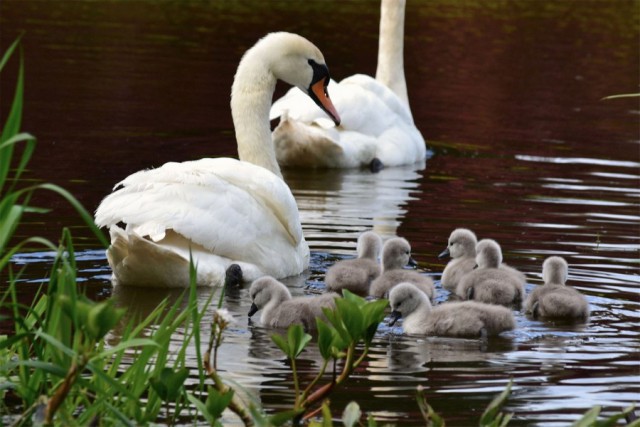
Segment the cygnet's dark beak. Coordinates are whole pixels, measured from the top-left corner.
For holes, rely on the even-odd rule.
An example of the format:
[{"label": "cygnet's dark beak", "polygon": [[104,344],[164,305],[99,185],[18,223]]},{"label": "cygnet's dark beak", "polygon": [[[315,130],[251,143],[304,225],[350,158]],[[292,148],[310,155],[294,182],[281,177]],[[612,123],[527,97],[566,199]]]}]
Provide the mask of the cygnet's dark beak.
[{"label": "cygnet's dark beak", "polygon": [[397,321],[399,319],[403,316],[401,314],[399,311],[393,310],[391,313],[389,323],[388,321],[388,326],[393,326]]},{"label": "cygnet's dark beak", "polygon": [[255,314],[259,309],[255,303],[252,303],[252,304],[248,313],[248,316],[249,318]]},{"label": "cygnet's dark beak", "polygon": [[445,250],[441,252],[438,256],[438,259],[442,259],[445,258],[450,257],[450,253],[449,248],[446,248]]},{"label": "cygnet's dark beak", "polygon": [[476,264],[473,268],[475,270],[476,268],[477,270],[479,266]]},{"label": "cygnet's dark beak", "polygon": [[418,264],[416,260],[411,257],[410,257],[407,265],[413,267],[418,267]]}]

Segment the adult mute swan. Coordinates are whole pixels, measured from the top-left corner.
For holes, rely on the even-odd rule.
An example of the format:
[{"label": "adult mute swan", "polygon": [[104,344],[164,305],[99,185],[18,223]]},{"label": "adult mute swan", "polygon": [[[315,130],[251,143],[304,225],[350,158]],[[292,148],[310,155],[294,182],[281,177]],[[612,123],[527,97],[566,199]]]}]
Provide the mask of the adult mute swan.
[{"label": "adult mute swan", "polygon": [[[281,32],[267,35],[246,52],[239,64],[232,87],[231,108],[240,160],[229,158],[202,159],[180,163],[169,162],[158,168],[134,173],[115,186],[115,191],[103,200],[96,211],[95,220],[98,225],[109,227],[112,242],[106,255],[113,272],[114,284],[125,285],[169,287],[186,287],[189,283],[189,260],[191,255],[197,267],[197,284],[215,286],[223,283],[226,268],[234,263],[240,266],[244,281],[252,281],[261,276],[268,275],[278,278],[299,274],[307,268],[309,261],[309,248],[303,236],[296,203],[289,188],[282,179],[272,144],[268,115],[277,78],[301,89],[337,123],[341,121],[326,91],[330,76],[322,54],[312,43],[298,35]],[[119,228],[118,223],[127,224],[125,229]]]},{"label": "adult mute swan", "polygon": [[296,88],[291,89],[285,96],[275,102],[271,109],[270,119],[280,118],[280,122],[272,134],[278,162],[284,166],[336,168],[348,168],[366,166],[378,169],[382,166],[395,166],[423,161],[426,155],[425,141],[414,123],[408,101],[403,62],[403,48],[405,0],[382,0],[377,71],[375,79],[367,75],[357,74],[347,78],[338,83],[331,81],[329,89],[337,109],[343,113],[340,126],[334,124]]}]

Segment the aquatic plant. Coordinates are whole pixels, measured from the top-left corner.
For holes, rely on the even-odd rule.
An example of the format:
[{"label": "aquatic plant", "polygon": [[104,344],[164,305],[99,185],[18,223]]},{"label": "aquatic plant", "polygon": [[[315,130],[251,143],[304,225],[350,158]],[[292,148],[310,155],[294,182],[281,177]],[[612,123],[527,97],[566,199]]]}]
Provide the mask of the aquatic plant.
[{"label": "aquatic plant", "polygon": [[[344,289],[344,297],[336,299],[336,307],[332,309],[324,308],[323,312],[327,318],[326,322],[319,318],[316,319],[318,334],[317,343],[323,362],[320,369],[304,390],[300,389],[296,366],[296,359],[312,339],[311,335],[305,333],[301,325],[297,324],[290,326],[286,337],[273,334],[272,339],[291,361],[295,394],[294,406],[290,412],[295,420],[312,416],[323,410],[321,407],[307,414],[312,406],[324,400],[335,387],[345,382],[356,367],[360,365],[368,353],[369,347],[379,324],[384,319],[387,300],[368,301]],[[320,387],[314,388],[323,378],[331,361],[333,367],[330,381]],[[342,366],[338,368],[339,360],[343,361]]]}]

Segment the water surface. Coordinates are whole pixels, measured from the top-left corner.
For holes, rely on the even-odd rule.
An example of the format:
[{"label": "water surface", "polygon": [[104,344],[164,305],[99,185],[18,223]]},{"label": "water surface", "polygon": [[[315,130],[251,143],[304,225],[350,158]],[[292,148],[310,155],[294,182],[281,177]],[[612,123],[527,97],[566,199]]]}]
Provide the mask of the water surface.
[{"label": "water surface", "polygon": [[[401,336],[401,329],[381,326],[370,355],[348,383],[331,396],[336,416],[352,398],[378,419],[405,425],[423,425],[414,397],[417,385],[424,386],[430,405],[452,425],[474,425],[490,400],[514,377],[515,387],[505,409],[515,413],[511,425],[566,425],[597,403],[608,415],[640,400],[640,256],[640,142],[637,98],[601,101],[603,96],[638,91],[639,3],[632,1],[408,1],[405,65],[413,115],[432,152],[424,164],[386,169],[377,175],[364,171],[285,171],[285,177],[297,200],[313,259],[309,272],[286,281],[296,296],[322,290],[324,271],[336,260],[354,255],[357,234],[373,228],[385,236],[406,236],[423,271],[438,280],[444,264],[436,258],[452,229],[461,225],[500,242],[507,262],[527,274],[529,291],[541,283],[541,262],[549,255],[562,255],[570,264],[569,283],[587,296],[593,313],[588,325],[571,326],[533,321],[517,313],[518,329],[489,342]],[[356,72],[374,74],[377,47],[378,3],[363,1],[118,2],[28,1],[6,0],[0,3],[1,48],[5,48],[22,30],[26,70],[24,129],[38,136],[39,144],[26,179],[62,184],[92,210],[117,181],[139,169],[206,156],[236,155],[228,101],[234,70],[243,52],[265,33],[279,29],[301,33],[321,48],[337,81]],[[220,368],[273,410],[292,402],[291,378],[285,359],[268,337],[272,332],[247,321],[248,291],[244,288],[225,297],[225,306],[239,319],[221,347]],[[80,284],[92,296],[114,295],[120,304],[144,313],[172,292],[111,288],[104,251],[62,199],[42,193],[34,202],[54,209],[47,216],[30,216],[18,232],[19,238],[39,234],[57,240],[62,226],[71,226],[79,249]],[[21,297],[27,302],[46,277],[52,253],[22,253],[13,260],[16,267],[28,266],[21,282]],[[301,371],[311,374],[319,367],[320,355],[313,346],[302,354]],[[14,90],[15,60],[2,75],[3,100]],[[448,294],[438,284],[438,301],[447,300]],[[201,289],[203,301],[214,290]],[[8,104],[0,105],[4,118]]]}]

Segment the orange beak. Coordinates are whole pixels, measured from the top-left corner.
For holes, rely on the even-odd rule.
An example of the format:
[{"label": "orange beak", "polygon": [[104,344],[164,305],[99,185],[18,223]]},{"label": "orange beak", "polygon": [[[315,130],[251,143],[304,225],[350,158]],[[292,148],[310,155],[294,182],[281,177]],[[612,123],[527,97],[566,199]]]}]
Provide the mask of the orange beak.
[{"label": "orange beak", "polygon": [[337,126],[340,124],[340,118],[335,107],[329,97],[325,84],[324,85],[325,80],[324,79],[317,82],[311,86],[311,90],[313,94],[314,100],[331,118]]}]

